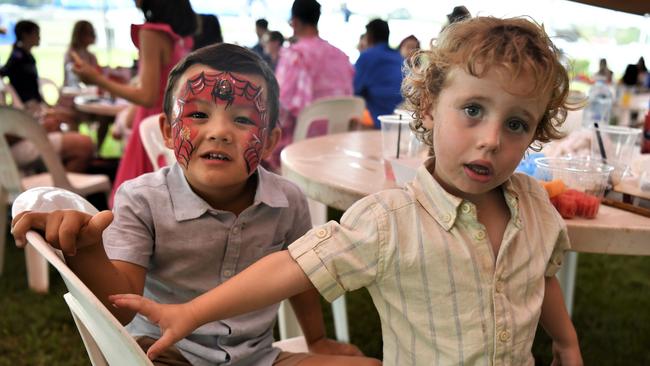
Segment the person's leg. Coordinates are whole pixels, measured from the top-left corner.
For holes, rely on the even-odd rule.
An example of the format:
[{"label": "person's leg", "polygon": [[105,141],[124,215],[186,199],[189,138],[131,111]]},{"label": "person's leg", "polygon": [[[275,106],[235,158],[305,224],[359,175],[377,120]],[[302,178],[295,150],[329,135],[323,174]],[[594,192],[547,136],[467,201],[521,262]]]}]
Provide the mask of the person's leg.
[{"label": "person's leg", "polygon": [[[190,362],[185,359],[184,357],[176,347],[170,347],[161,354],[154,360],[151,362],[156,366],[191,366]],[[142,336],[144,337],[137,337],[136,341],[143,350],[146,353],[156,340],[152,338]]]},{"label": "person's leg", "polygon": [[381,366],[381,361],[371,358],[366,357],[344,356],[340,356],[306,353],[299,353],[281,352],[273,363],[273,366],[344,366],[348,365],[353,366]]},{"label": "person's leg", "polygon": [[[65,133],[60,136],[60,149],[59,154],[67,171],[74,172],[85,172],[91,159],[93,158],[95,149],[92,141],[90,137],[73,132]],[[50,139],[51,142],[55,143],[51,137]]]}]

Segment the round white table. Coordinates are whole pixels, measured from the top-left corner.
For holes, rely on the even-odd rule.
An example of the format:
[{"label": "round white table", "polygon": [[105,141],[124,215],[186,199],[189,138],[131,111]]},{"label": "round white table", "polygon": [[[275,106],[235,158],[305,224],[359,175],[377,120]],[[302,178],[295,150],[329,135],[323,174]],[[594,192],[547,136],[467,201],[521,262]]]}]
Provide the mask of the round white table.
[{"label": "round white table", "polygon": [[[340,210],[345,210],[360,198],[384,189],[397,187],[396,182],[386,179],[381,154],[381,131],[361,131],[329,135],[303,140],[288,146],[281,152],[282,174],[300,187],[308,197]],[[571,219],[566,221],[571,242],[571,250],[575,252],[650,256],[650,218],[645,217],[602,204],[596,219]],[[577,253],[569,253],[560,274],[560,279],[569,311],[571,312],[577,262]]]}]

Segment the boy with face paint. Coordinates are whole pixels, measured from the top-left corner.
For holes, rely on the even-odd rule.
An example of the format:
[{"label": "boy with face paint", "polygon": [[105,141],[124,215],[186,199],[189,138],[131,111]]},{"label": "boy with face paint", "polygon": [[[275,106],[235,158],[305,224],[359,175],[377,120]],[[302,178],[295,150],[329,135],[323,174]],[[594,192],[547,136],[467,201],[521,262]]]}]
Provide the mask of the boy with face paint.
[{"label": "boy with face paint", "polygon": [[[280,136],[280,130],[276,125],[278,114],[278,86],[272,71],[265,62],[249,50],[229,44],[220,44],[198,50],[186,57],[170,73],[160,124],[166,146],[173,149],[178,163],[124,183],[117,192],[113,212],[104,211],[94,216],[75,211],[57,211],[50,213],[23,213],[15,218],[13,228],[18,246],[24,244],[24,233],[30,228],[43,229],[49,243],[65,252],[68,265],[127,328],[146,351],[162,333],[154,320],[109,305],[108,295],[122,293],[140,294],[164,303],[189,301],[230,278],[267,254],[281,250],[309,230],[310,220],[305,198],[295,185],[259,166],[259,162],[273,150]],[[163,353],[151,356],[155,364],[194,365],[323,365],[375,365],[380,361],[363,357],[356,347],[326,339],[317,291],[309,291],[293,297],[291,301],[312,353],[287,353],[271,347],[278,303],[250,313],[205,325]]]}]

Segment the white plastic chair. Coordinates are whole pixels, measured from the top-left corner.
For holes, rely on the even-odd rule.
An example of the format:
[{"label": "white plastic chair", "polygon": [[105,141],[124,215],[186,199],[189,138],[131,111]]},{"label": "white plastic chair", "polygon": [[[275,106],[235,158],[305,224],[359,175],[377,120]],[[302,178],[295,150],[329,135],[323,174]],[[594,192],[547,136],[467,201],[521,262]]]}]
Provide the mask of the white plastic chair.
[{"label": "white plastic chair", "polygon": [[[0,78],[0,105],[10,105],[18,109],[24,109],[24,105],[22,101],[13,87],[8,81],[4,81],[3,78]],[[9,103],[7,97],[11,98]]]},{"label": "white plastic chair", "polygon": [[159,113],[145,118],[140,122],[139,129],[141,140],[145,150],[155,170],[159,170],[161,167],[159,163],[161,157],[163,158],[167,165],[171,165],[175,160],[174,152],[165,146],[162,134],[159,125]]},{"label": "white plastic chair", "polygon": [[[27,233],[28,248],[32,248],[50,263],[60,274],[69,292],[63,296],[71,312],[93,366],[120,365],[153,365],[144,352],[121,324],[92,292],[70,269],[66,264],[60,251],[53,248],[37,232],[31,231]],[[57,209],[76,209],[91,214],[97,213],[96,209],[82,197],[66,190],[52,187],[30,189],[17,197],[12,212],[13,217],[26,210],[48,212]],[[273,343],[273,345],[287,352],[307,352],[306,342],[303,336]]]},{"label": "white plastic chair", "polygon": [[[302,110],[298,116],[294,133],[294,143],[307,138],[308,129],[312,122],[319,120],[328,120],[327,134],[340,133],[348,131],[350,119],[362,116],[365,108],[365,102],[363,98],[354,96],[340,96],[323,98],[316,100]],[[344,295],[332,302],[332,310],[337,341],[349,342],[349,332],[345,299]],[[297,320],[288,302],[283,300],[280,307],[278,322],[281,339],[293,337],[301,334]],[[307,200],[313,226],[324,224],[327,219],[327,209],[326,205],[308,198]]]},{"label": "white plastic chair", "polygon": [[44,92],[47,90],[53,90],[54,96],[52,100],[47,102],[52,105],[58,101],[60,94],[60,88],[55,82],[50,79],[42,77],[39,77],[38,81],[39,85],[39,90],[42,97],[45,98],[45,96],[49,94]]},{"label": "white plastic chair", "polygon": [[[100,174],[86,174],[66,172],[58,155],[51,146],[45,130],[35,119],[25,112],[6,106],[0,106],[0,185],[4,192],[0,196],[5,196],[0,205],[0,220],[5,221],[7,204],[11,204],[16,196],[22,191],[35,187],[59,187],[86,196],[91,194],[103,192],[109,194],[111,186],[108,176]],[[4,136],[6,134],[16,135],[32,142],[38,150],[48,172],[22,177],[14,160],[9,146]],[[37,292],[47,292],[49,285],[48,271],[47,264],[42,257],[29,248],[26,252],[27,271],[29,288]],[[6,228],[1,226],[0,241],[0,272],[1,274],[4,261],[4,252]]]}]

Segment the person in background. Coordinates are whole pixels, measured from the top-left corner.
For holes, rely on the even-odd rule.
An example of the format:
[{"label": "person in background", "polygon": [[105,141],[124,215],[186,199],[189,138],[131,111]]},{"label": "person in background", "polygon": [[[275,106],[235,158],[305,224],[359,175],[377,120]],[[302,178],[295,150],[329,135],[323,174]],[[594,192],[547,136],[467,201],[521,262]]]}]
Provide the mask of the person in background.
[{"label": "person in background", "polygon": [[210,45],[223,42],[222,32],[219,21],[216,15],[210,14],[197,14],[197,29],[193,37],[194,44],[193,46],[193,50]]},{"label": "person in background", "polygon": [[266,60],[269,64],[273,70],[275,70],[279,61],[283,47],[285,39],[281,32],[277,31],[270,31],[265,34],[263,38],[264,48],[264,53],[268,56]]},{"label": "person in background", "polygon": [[68,265],[123,324],[129,324],[128,329],[156,365],[197,366],[222,365],[238,366],[345,365],[379,365],[377,360],[364,358],[356,347],[326,338],[318,292],[314,290],[303,292],[290,300],[299,320],[311,353],[288,353],[273,347],[273,331],[279,304],[273,304],[262,310],[212,323],[182,340],[166,352],[159,354],[149,347],[162,335],[156,321],[110,305],[108,295],[127,291],[146,295],[164,302],[186,301],[227,280],[266,254],[286,249],[287,244],[304,234],[311,227],[306,198],[295,184],[258,166],[261,158],[271,152],[279,137],[278,118],[278,86],[270,67],[251,50],[231,44],[219,44],[202,48],[190,54],[171,71],[165,96],[164,113],[160,118],[160,128],[167,147],[174,150],[178,163],[125,183],[117,192],[113,212],[104,211],[93,217],[73,210],[56,211],[51,213],[22,213],[14,219],[14,226],[18,245],[24,242],[24,230],[33,224],[47,222],[48,242],[63,249]]},{"label": "person in background", "polygon": [[567,71],[559,60],[560,53],[541,26],[525,18],[478,17],[446,27],[430,50],[420,53],[424,59],[411,69],[404,82],[404,97],[415,116],[412,128],[433,150],[432,157],[419,167],[416,178],[403,189],[384,190],[361,199],[346,211],[339,224],[335,220],[313,229],[286,250],[270,254],[230,280],[185,304],[160,304],[137,295],[117,295],[109,298],[115,305],[157,320],[164,331],[154,350],[160,352],[205,323],[261,308],[315,287],[329,302],[347,292],[366,287],[381,318],[383,335],[383,361],[385,366],[422,365],[533,365],[532,345],[539,322],[552,340],[553,365],[583,365],[577,333],[567,313],[556,274],[570,245],[566,224],[549,200],[547,193],[533,177],[513,173],[531,144],[563,137],[559,130],[571,105],[567,101],[570,85]]},{"label": "person in background", "polygon": [[464,20],[465,19],[471,18],[471,14],[465,6],[458,6],[454,7],[451,13],[447,15],[447,25],[453,24],[453,23]]},{"label": "person in background", "polygon": [[36,61],[31,52],[32,48],[40,45],[40,28],[36,23],[29,20],[21,20],[15,24],[14,30],[16,39],[13,45],[11,53],[6,63],[0,70],[0,76],[7,76],[11,84],[28,111],[33,114],[40,111],[41,105],[44,101],[40,93]]},{"label": "person in background", "polygon": [[408,61],[414,53],[420,49],[420,42],[417,37],[413,35],[409,35],[400,42],[398,49],[401,55],[404,59]]},{"label": "person in background", "polygon": [[638,74],[637,79],[637,84],[640,88],[644,89],[645,88],[650,88],[650,75],[646,66],[645,62],[644,57],[640,57],[636,65]]},{"label": "person in background", "polygon": [[[301,110],[315,100],[323,97],[352,95],[354,70],[347,55],[342,51],[321,38],[318,31],[318,23],[321,13],[321,5],[315,0],[296,0],[292,3],[290,24],[293,29],[296,42],[284,50],[276,68],[276,75],[280,88],[280,103],[281,107],[280,122],[282,129],[282,138],[272,155],[264,162],[271,170],[279,171],[280,165],[280,152],[287,145],[292,142],[297,117]],[[319,122],[312,123],[308,136],[326,133],[326,125]]]},{"label": "person in background", "polygon": [[266,55],[264,52],[263,43],[263,37],[268,31],[268,21],[262,18],[256,20],[255,25],[255,32],[257,36],[258,40],[257,42],[251,49],[261,57],[264,59]]},{"label": "person in background", "polygon": [[360,35],[359,40],[357,45],[357,49],[359,52],[360,53],[367,49],[368,47],[367,39],[366,37],[366,33],[364,33]]},{"label": "person in background", "polygon": [[354,86],[354,94],[364,98],[367,107],[373,119],[375,128],[380,128],[380,123],[377,117],[381,115],[392,114],[397,105],[403,101],[400,90],[402,79],[402,71],[403,59],[399,52],[389,47],[388,43],[390,31],[388,23],[380,19],[373,19],[366,26],[366,40],[369,47],[361,53],[355,65]]},{"label": "person in background", "polygon": [[91,23],[85,20],[80,20],[75,23],[73,29],[69,46],[64,55],[64,86],[73,87],[78,87],[79,79],[73,71],[74,65],[72,58],[72,52],[76,53],[77,56],[86,63],[91,66],[99,69],[99,67],[96,56],[88,50],[89,46],[95,43],[96,39],[95,29]]},{"label": "person in background", "polygon": [[136,6],[144,13],[146,22],[144,24],[131,26],[131,36],[134,44],[139,49],[138,78],[139,82],[135,84],[124,84],[111,80],[99,72],[92,66],[72,54],[75,63],[74,70],[83,82],[96,85],[114,95],[125,99],[137,106],[131,133],[117,171],[109,204],[112,205],[112,196],[123,182],[153,170],[153,167],[144,149],[139,132],[139,124],[145,117],[162,112],[163,96],[169,72],[177,62],[191,50],[193,43],[192,37],[196,31],[196,16],[191,7],[189,0],[136,0]]},{"label": "person in background", "polygon": [[[38,80],[39,78],[35,59],[31,52],[32,48],[40,44],[40,28],[36,23],[28,20],[22,20],[17,22],[14,29],[16,38],[11,54],[7,62],[0,70],[0,76],[8,76],[11,83],[25,107],[26,111],[38,119],[48,133],[48,138],[54,150],[59,154],[66,170],[73,172],[85,172],[91,159],[94,155],[94,146],[90,137],[74,132],[63,133],[59,129],[61,119],[69,117],[67,113],[48,109],[40,93]],[[13,136],[7,136],[12,154],[19,168],[28,169],[39,161],[39,153],[36,147],[29,141]]]},{"label": "person in background", "polygon": [[608,68],[607,61],[604,57],[599,60],[599,68],[595,75],[595,76],[602,77],[608,84],[612,82],[613,74],[613,72]]}]

